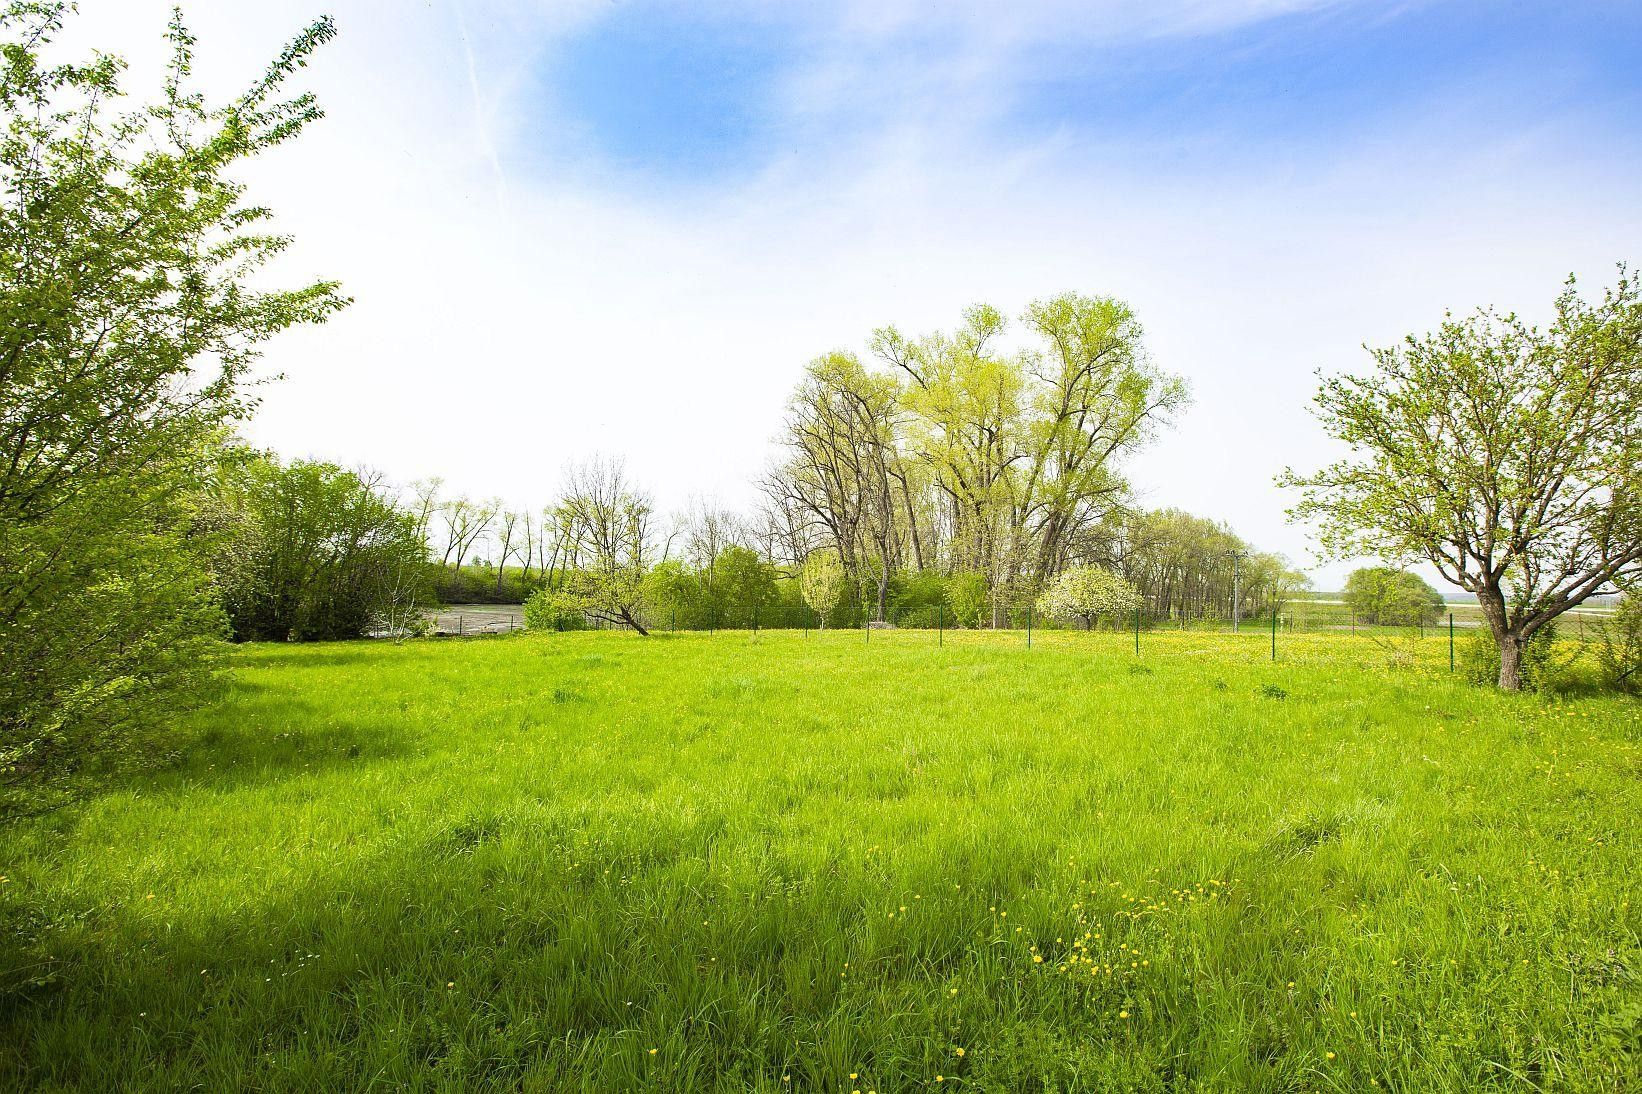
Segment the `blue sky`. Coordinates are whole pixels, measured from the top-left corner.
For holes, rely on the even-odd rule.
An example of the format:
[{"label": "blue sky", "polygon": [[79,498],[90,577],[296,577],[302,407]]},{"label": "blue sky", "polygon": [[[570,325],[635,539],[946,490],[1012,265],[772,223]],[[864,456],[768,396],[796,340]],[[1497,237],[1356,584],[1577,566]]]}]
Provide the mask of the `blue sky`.
[{"label": "blue sky", "polygon": [[[328,112],[324,122],[262,163],[248,183],[295,239],[284,272],[339,277],[357,302],[323,329],[282,336],[266,357],[272,373],[252,437],[283,452],[372,465],[400,481],[440,474],[452,489],[536,507],[552,497],[566,463],[594,452],[621,456],[667,510],[700,495],[748,508],[792,388],[808,359],[835,348],[863,349],[872,329],[892,322],[912,334],[950,327],[977,301],[1017,316],[1030,300],[1069,290],[1122,297],[1139,312],[1155,362],[1191,383],[1193,408],[1128,469],[1144,505],[1174,505],[1229,523],[1258,546],[1283,552],[1334,588],[1349,564],[1319,560],[1272,478],[1285,467],[1311,468],[1337,454],[1307,414],[1316,371],[1362,368],[1365,344],[1383,345],[1482,304],[1542,317],[1570,272],[1597,290],[1621,260],[1642,260],[1642,3],[1300,0],[833,0],[780,4],[741,0],[331,0],[341,33],[303,76]],[[197,73],[221,93],[239,89],[315,11],[315,0],[184,2],[201,47]],[[131,57],[133,84],[153,75],[170,0],[83,0],[78,40]]]},{"label": "blue sky", "polygon": [[[1642,4],[1537,4],[1474,2],[1331,4],[1196,33],[1125,32],[1123,27],[1036,28],[1020,41],[983,48],[989,16],[912,23],[877,32],[831,25],[814,17],[702,5],[617,3],[542,54],[536,73],[543,122],[517,135],[526,156],[534,142],[558,152],[572,134],[596,166],[656,188],[721,185],[797,154],[815,156],[909,117],[937,125],[967,121],[970,140],[1007,145],[1061,139],[1073,155],[1122,151],[1128,171],[1169,173],[1294,163],[1409,121],[1504,133],[1550,124],[1567,131],[1571,156],[1637,156],[1642,98]],[[839,53],[852,54],[851,88],[806,99],[793,86],[837,63]],[[1614,145],[1595,154],[1581,140]],[[1477,134],[1453,133],[1459,145]]]}]

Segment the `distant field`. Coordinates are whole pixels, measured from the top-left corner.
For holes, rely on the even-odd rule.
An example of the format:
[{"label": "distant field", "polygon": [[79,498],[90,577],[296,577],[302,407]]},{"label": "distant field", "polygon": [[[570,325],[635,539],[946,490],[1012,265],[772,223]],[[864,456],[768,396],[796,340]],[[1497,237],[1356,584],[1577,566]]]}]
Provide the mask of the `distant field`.
[{"label": "distant field", "polygon": [[0,1084],[55,1089],[399,1089],[888,1091],[931,1090],[1642,1090],[1642,919],[1633,905],[1642,857],[1642,706],[1628,699],[1505,697],[1455,682],[1441,640],[1396,649],[1358,636],[1286,635],[1274,664],[1264,634],[1146,633],[1140,658],[1127,634],[950,634],[859,632],[632,636],[618,632],[244,649],[227,697],[194,720],[176,770],[0,836]]}]

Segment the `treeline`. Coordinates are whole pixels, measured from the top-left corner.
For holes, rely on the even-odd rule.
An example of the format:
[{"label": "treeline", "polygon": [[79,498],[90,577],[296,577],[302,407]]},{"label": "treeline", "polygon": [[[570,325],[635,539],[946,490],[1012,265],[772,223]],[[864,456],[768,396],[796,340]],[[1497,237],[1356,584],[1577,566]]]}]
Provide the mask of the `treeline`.
[{"label": "treeline", "polygon": [[[971,307],[957,330],[911,339],[890,326],[872,333],[869,362],[842,350],[812,360],[792,396],[779,439],[782,453],[760,484],[762,503],[745,517],[703,503],[663,525],[648,497],[610,465],[575,471],[557,501],[537,513],[512,511],[499,502],[441,498],[437,481],[416,485],[409,500],[435,560],[434,587],[448,602],[518,599],[580,583],[579,568],[626,572],[620,600],[655,603],[656,589],[638,595],[651,568],[667,563],[672,587],[712,587],[720,553],[729,546],[754,553],[775,588],[793,590],[809,561],[820,553],[837,560],[849,591],[840,596],[883,619],[895,608],[976,601],[996,615],[1036,599],[1067,569],[1094,566],[1117,573],[1134,586],[1153,617],[1228,617],[1236,610],[1258,610],[1304,582],[1279,556],[1255,551],[1224,526],[1174,510],[1147,512],[1134,505],[1122,465],[1187,403],[1185,384],[1151,365],[1138,320],[1121,300],[1067,294],[1031,304],[1019,319],[1026,343],[1008,348],[1005,317],[991,306]],[[703,597],[677,593],[692,605]]]},{"label": "treeline", "polygon": [[[835,546],[816,542],[797,560],[778,549],[783,540],[771,535],[767,511],[745,515],[701,500],[666,519],[658,517],[647,495],[628,482],[619,466],[598,465],[573,471],[559,499],[538,511],[510,510],[500,502],[442,496],[439,482],[413,484],[401,504],[425,540],[424,596],[446,604],[523,603],[539,592],[562,590],[582,569],[637,559],[633,604],[650,618],[690,629],[744,624],[753,612],[764,611],[767,621],[812,605],[833,626],[862,616],[895,619],[917,609],[941,610],[954,625],[1007,625],[1008,617],[1042,593],[1019,581],[995,585],[984,571],[900,568],[843,570],[834,595],[804,596],[803,574],[812,557],[840,558]],[[1147,619],[1230,619],[1238,592],[1242,615],[1261,614],[1306,583],[1276,554],[1257,551],[1224,525],[1174,509],[1149,510],[1109,509],[1081,538],[1082,564],[1095,564],[1132,584]],[[581,536],[584,517],[609,526],[613,507],[643,541],[623,552],[619,536]],[[614,500],[587,486],[588,477],[614,474],[619,480]],[[556,626],[573,625],[562,615]]]}]

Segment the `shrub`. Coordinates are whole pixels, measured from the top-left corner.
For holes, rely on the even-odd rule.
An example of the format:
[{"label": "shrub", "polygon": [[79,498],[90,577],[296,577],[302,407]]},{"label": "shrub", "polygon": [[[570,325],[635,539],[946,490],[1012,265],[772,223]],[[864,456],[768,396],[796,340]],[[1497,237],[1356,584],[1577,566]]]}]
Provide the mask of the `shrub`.
[{"label": "shrub", "polygon": [[1642,689],[1642,597],[1627,595],[1612,618],[1601,623],[1598,629],[1599,643],[1595,651],[1603,685],[1630,692]]},{"label": "shrub", "polygon": [[976,627],[988,600],[988,583],[984,574],[977,572],[963,572],[952,575],[947,584],[947,598],[956,624],[967,627]]},{"label": "shrub", "polygon": [[586,617],[578,602],[556,589],[542,588],[528,598],[522,607],[526,629],[533,631],[547,631],[551,632],[587,629]]}]

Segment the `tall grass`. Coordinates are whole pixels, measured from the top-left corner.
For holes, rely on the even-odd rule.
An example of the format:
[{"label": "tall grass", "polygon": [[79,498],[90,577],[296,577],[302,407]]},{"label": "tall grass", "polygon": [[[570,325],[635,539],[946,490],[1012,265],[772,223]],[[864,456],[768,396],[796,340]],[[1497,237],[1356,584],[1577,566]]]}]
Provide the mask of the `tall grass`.
[{"label": "tall grass", "polygon": [[957,635],[852,632],[636,636],[584,633],[470,641],[247,648],[230,696],[192,722],[175,770],[0,836],[0,1073],[10,1084],[66,1088],[678,1090],[1617,1090],[1642,1088],[1642,960],[1636,908],[1642,709],[1632,700],[1505,697],[1454,682],[1441,642],[1395,651],[1343,637],[1288,637],[1275,664],[1264,635],[1147,634],[1141,658],[1125,634]]}]

